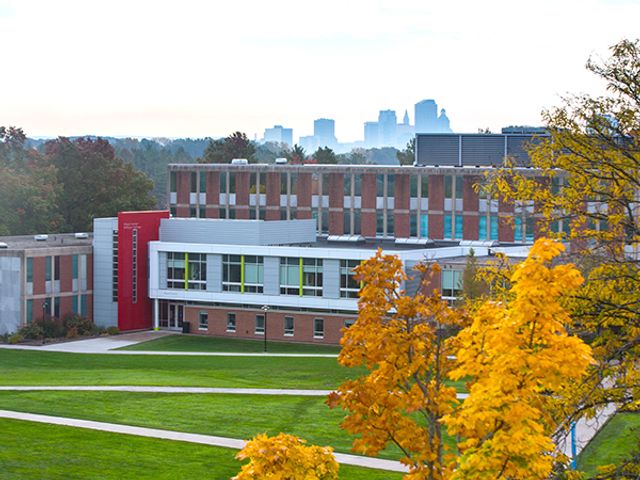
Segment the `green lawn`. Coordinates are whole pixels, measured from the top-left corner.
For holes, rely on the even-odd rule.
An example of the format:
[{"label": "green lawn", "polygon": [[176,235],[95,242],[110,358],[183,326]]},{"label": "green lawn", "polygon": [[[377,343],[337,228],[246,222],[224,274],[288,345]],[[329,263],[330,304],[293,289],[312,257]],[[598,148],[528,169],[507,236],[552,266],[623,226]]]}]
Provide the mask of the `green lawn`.
[{"label": "green lawn", "polygon": [[[254,395],[170,394],[113,392],[0,392],[0,409],[19,411],[179,431],[246,439],[264,432],[273,435],[283,432],[300,436],[312,444],[333,446],[338,451],[350,454],[353,437],[338,427],[345,414],[341,409],[329,409],[324,403],[325,397],[309,397]],[[380,456],[395,459],[401,458],[400,452],[394,447]]]},{"label": "green lawn", "polygon": [[639,448],[640,434],[640,413],[618,413],[602,428],[594,438],[581,453],[578,458],[578,470],[584,471],[587,475],[587,479],[597,473],[596,467],[617,463],[618,462]]},{"label": "green lawn", "polygon": [[[223,448],[95,431],[76,428],[0,419],[0,453],[1,477],[14,480],[26,479],[71,480],[99,479],[103,480],[138,479],[170,480],[203,478],[212,479],[228,479],[238,472],[241,464],[234,459],[235,451]],[[347,466],[340,466],[340,478],[357,480],[400,479],[402,474]]]},{"label": "green lawn", "polygon": [[[219,338],[204,336],[171,335],[151,340],[122,348],[119,350],[168,351],[209,352],[227,352],[262,353],[264,344],[262,340],[253,340],[229,338]],[[297,353],[338,354],[341,347],[333,345],[315,345],[267,341],[267,349],[268,353]]]},{"label": "green lawn", "polygon": [[333,389],[347,379],[363,374],[364,369],[347,369],[338,365],[335,358],[240,357],[83,354],[0,349],[0,385],[132,385],[177,386],[242,387],[321,389]]}]

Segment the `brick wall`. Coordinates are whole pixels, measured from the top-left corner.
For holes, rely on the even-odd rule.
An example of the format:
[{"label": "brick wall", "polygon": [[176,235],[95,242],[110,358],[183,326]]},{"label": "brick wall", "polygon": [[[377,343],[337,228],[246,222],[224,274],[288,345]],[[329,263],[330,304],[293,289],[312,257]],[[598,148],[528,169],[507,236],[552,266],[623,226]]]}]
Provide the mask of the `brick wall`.
[{"label": "brick wall", "polygon": [[456,179],[459,181],[463,181],[463,209],[462,213],[463,217],[463,240],[478,240],[479,228],[479,221],[478,217],[479,205],[479,195],[473,188],[475,184],[479,182],[480,178],[473,176],[467,176]]},{"label": "brick wall", "polygon": [[429,195],[429,211],[428,228],[429,238],[434,239],[442,239],[444,236],[444,175],[431,175],[428,177]]}]

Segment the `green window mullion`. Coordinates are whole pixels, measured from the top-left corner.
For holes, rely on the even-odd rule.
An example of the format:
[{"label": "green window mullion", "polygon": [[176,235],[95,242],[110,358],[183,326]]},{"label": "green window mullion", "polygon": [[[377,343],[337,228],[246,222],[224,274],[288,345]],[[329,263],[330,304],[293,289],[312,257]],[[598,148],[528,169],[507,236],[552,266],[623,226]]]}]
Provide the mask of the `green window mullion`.
[{"label": "green window mullion", "polygon": [[241,254],[241,272],[240,270],[241,276],[241,280],[240,278],[241,284],[241,293],[244,293],[245,285],[245,256]]},{"label": "green window mullion", "polygon": [[299,259],[299,296],[302,297],[303,295],[303,260],[301,256]]},{"label": "green window mullion", "polygon": [[188,287],[189,267],[189,260],[188,253],[184,253],[184,289],[188,291]]}]

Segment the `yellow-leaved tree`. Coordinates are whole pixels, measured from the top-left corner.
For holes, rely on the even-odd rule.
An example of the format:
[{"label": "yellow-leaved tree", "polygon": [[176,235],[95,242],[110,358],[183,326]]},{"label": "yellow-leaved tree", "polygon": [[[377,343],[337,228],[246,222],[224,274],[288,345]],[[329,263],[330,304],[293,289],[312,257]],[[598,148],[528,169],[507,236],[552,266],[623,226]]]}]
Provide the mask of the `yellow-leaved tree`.
[{"label": "yellow-leaved tree", "polygon": [[453,478],[458,479],[504,478],[509,479],[547,479],[556,460],[552,437],[559,425],[555,413],[567,386],[571,381],[582,377],[591,361],[590,348],[580,339],[567,333],[570,317],[560,303],[561,297],[575,290],[584,280],[574,265],[562,264],[551,267],[550,262],[564,250],[562,244],[541,238],[534,244],[526,260],[514,268],[510,281],[511,287],[504,299],[485,301],[474,314],[472,323],[458,334],[457,366],[450,374],[452,379],[470,378],[469,395],[457,409],[443,420],[451,433],[463,439],[458,444],[460,452]]},{"label": "yellow-leaved tree", "polygon": [[247,464],[243,465],[240,472],[233,480],[260,480],[264,479],[279,480],[334,480],[338,478],[339,465],[336,461],[331,447],[307,446],[304,440],[292,435],[282,433],[271,438],[264,434],[260,434],[248,442],[245,446],[236,456],[239,460],[250,460]]},{"label": "yellow-leaved tree", "polygon": [[[342,384],[327,400],[330,407],[340,406],[349,412],[341,427],[358,436],[353,445],[354,450],[369,455],[376,455],[390,443],[395,444],[403,453],[402,462],[409,466],[410,473],[404,478],[438,480],[448,478],[452,461],[443,438],[442,418],[453,411],[456,395],[455,388],[446,383],[447,374],[453,365],[451,358],[453,352],[451,340],[445,333],[461,323],[461,316],[437,295],[431,295],[419,288],[416,295],[408,296],[400,288],[407,278],[402,263],[397,256],[383,255],[379,250],[375,256],[361,264],[356,270],[363,283],[360,295],[358,320],[344,332],[339,362],[348,367],[365,366],[369,371],[368,375]],[[432,271],[424,265],[420,272],[425,283]]]}]

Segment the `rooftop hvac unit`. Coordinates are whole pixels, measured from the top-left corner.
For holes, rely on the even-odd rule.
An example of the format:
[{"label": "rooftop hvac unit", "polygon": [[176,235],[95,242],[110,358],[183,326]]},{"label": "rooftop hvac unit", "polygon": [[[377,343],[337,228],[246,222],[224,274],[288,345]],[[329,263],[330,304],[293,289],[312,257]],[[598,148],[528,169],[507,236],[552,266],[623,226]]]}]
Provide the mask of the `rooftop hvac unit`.
[{"label": "rooftop hvac unit", "polygon": [[89,234],[84,232],[78,232],[80,233],[75,233],[75,235],[74,235],[76,239],[87,239],[89,236]]},{"label": "rooftop hvac unit", "polygon": [[35,235],[34,238],[35,241],[47,241],[48,239],[48,235],[46,234],[37,234],[39,235]]},{"label": "rooftop hvac unit", "polygon": [[6,249],[8,248],[8,244],[4,242],[0,242],[0,249]]},{"label": "rooftop hvac unit", "polygon": [[288,162],[287,158],[276,158],[275,160],[275,164],[278,165],[283,165],[288,163]]},{"label": "rooftop hvac unit", "polygon": [[232,165],[248,165],[248,163],[249,163],[247,159],[239,158],[235,158],[237,159],[232,159],[231,162]]}]

